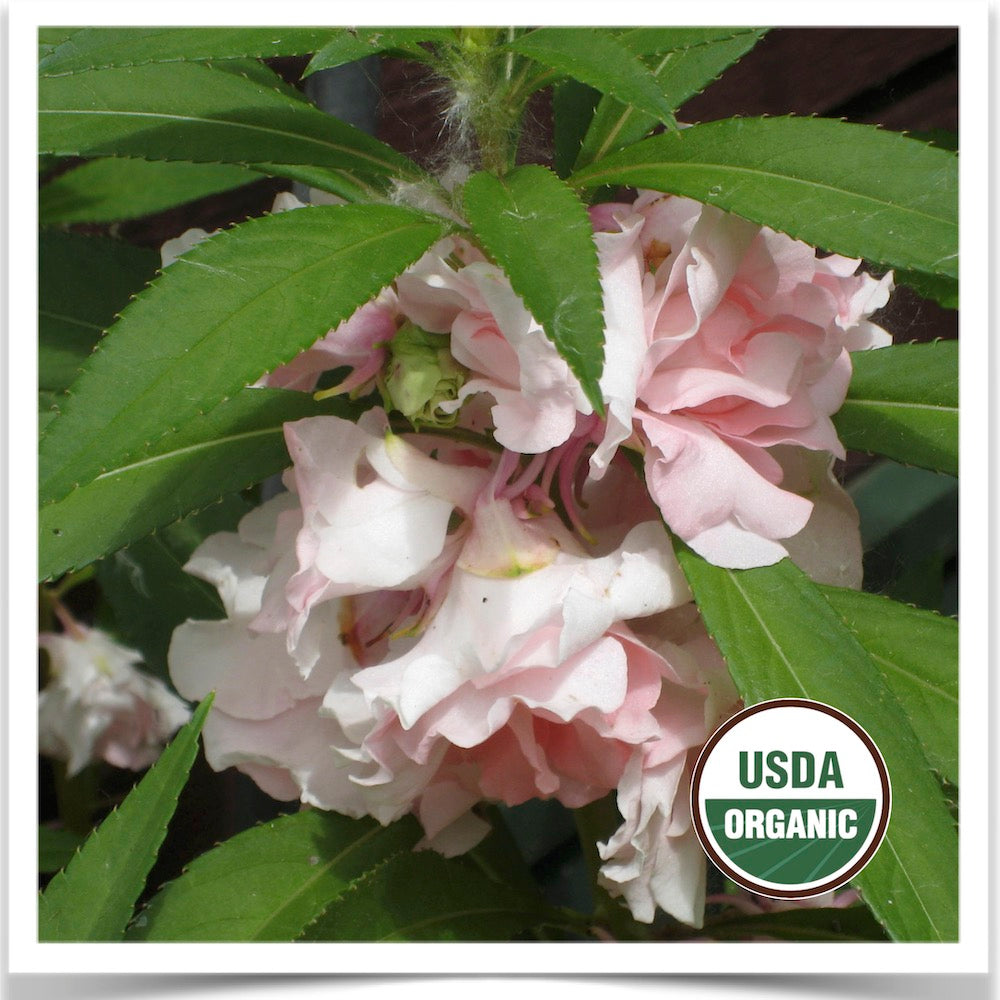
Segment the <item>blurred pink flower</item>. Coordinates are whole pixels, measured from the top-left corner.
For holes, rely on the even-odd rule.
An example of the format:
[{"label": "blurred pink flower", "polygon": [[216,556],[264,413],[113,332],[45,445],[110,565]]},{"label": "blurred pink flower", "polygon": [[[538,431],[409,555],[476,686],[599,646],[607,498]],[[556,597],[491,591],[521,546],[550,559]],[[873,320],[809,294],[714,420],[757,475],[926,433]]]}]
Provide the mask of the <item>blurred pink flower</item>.
[{"label": "blurred pink flower", "polygon": [[41,753],[67,761],[67,774],[71,777],[93,761],[101,759],[116,767],[140,770],[153,763],[172,734],[189,719],[190,709],[159,680],[137,669],[143,655],[116,642],[103,631],[73,622],[65,633],[40,633],[39,643],[49,656],[49,681],[39,695],[39,740]]}]

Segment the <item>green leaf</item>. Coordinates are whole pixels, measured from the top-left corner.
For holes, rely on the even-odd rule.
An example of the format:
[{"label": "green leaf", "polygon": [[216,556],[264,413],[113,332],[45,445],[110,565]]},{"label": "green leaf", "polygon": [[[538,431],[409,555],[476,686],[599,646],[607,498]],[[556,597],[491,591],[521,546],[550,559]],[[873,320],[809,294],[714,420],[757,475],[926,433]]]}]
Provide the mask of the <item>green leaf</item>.
[{"label": "green leaf", "polygon": [[43,232],[39,237],[39,389],[49,393],[61,392],[72,382],[104,330],[127,303],[154,275],[159,264],[158,253],[108,238],[58,232]]},{"label": "green leaf", "polygon": [[881,454],[902,462],[954,475],[958,473],[958,343],[953,341],[925,344],[908,344],[852,354],[853,373],[847,399],[833,420],[841,440],[849,448]]},{"label": "green leaf", "polygon": [[897,269],[893,272],[896,285],[906,285],[910,287],[923,297],[936,301],[945,308],[952,309],[959,309],[959,287],[957,279],[938,275],[929,275],[921,272],[902,269]]},{"label": "green leaf", "polygon": [[599,413],[604,411],[598,382],[603,366],[603,342],[602,295],[599,281],[596,250],[586,209],[567,186],[543,166],[521,166],[502,178],[483,172],[471,177],[464,190],[464,208],[477,236],[508,275],[513,286],[580,381],[586,395]]},{"label": "green leaf", "polygon": [[346,171],[364,178],[395,176],[421,180],[423,173],[412,161],[372,137],[313,107],[262,65],[211,66],[193,61],[93,70],[80,75],[42,78],[39,82],[39,152],[88,156],[122,156],[148,159],[232,163],[259,167],[263,172],[283,175],[307,167]]},{"label": "green leaf", "polygon": [[959,140],[958,133],[947,129],[933,129],[927,131],[907,132],[906,134],[909,138],[931,144],[957,154],[959,146]]},{"label": "green leaf", "polygon": [[884,756],[892,786],[891,817],[885,840],[865,869],[854,880],[869,907],[896,941],[957,941],[958,929],[957,886],[958,843],[956,831],[943,796],[906,715],[868,654],[814,584],[787,559],[769,567],[740,571],[715,567],[685,549],[678,555],[707,626],[722,651],[740,693],[748,705],[779,697],[802,697],[835,706],[857,721],[869,734]]},{"label": "green leaf", "polygon": [[567,920],[536,896],[493,881],[462,859],[447,860],[431,851],[396,855],[361,878],[334,900],[304,932],[301,941],[508,941],[518,932],[543,924],[565,925]]},{"label": "green leaf", "polygon": [[865,648],[907,715],[931,766],[949,782],[958,784],[958,624],[955,620],[875,595],[831,587],[820,587],[822,593]]},{"label": "green leaf", "polygon": [[538,891],[538,886],[512,832],[498,806],[490,804],[481,804],[482,816],[490,823],[491,829],[488,835],[464,856],[490,879],[526,891]]},{"label": "green leaf", "polygon": [[45,429],[58,414],[57,395],[55,392],[47,391],[40,391],[38,394],[38,431],[40,435]]},{"label": "green leaf", "polygon": [[197,752],[199,734],[212,701],[210,694],[119,808],[103,821],[64,870],[55,876],[39,899],[39,941],[120,941],[164,837],[166,829]]},{"label": "green leaf", "polygon": [[958,480],[946,475],[882,459],[850,480],[848,490],[860,515],[866,589],[908,603],[950,614],[958,613],[956,557],[959,549],[959,499]]},{"label": "green leaf", "polygon": [[726,119],[648,138],[584,168],[569,179],[575,187],[617,185],[648,188],[698,199],[834,252],[891,265],[957,278],[957,158],[950,153],[871,126],[823,119],[785,117]]},{"label": "green leaf", "polygon": [[103,223],[138,218],[216,193],[233,189],[260,179],[259,175],[242,167],[223,164],[200,164],[120,158],[107,158],[91,161],[61,175],[39,191],[39,220],[42,225],[63,224],[84,222]]},{"label": "green leaf", "polygon": [[53,873],[65,867],[85,840],[84,836],[68,829],[56,829],[46,826],[38,826],[38,869],[40,873]]},{"label": "green leaf", "polygon": [[698,27],[647,27],[628,28],[617,35],[623,43],[638,56],[656,55],[709,45],[732,38],[738,35],[753,34],[760,39],[769,29],[728,26]]},{"label": "green leaf", "polygon": [[559,177],[566,177],[571,171],[579,153],[581,145],[593,118],[595,110],[602,99],[599,91],[575,80],[569,79],[558,82],[553,89],[554,168]]},{"label": "green leaf", "polygon": [[59,417],[49,425],[40,448],[40,498],[43,503],[63,498],[78,484],[86,483],[132,458],[141,459],[163,437],[305,349],[374,296],[445,233],[444,224],[399,206],[317,206],[250,220],[197,245],[173,264],[123,311],[122,317],[91,355]]},{"label": "green leaf", "polygon": [[38,27],[38,47],[40,60],[47,56],[73,34],[78,29],[73,27]]},{"label": "green leaf", "polygon": [[87,27],[76,30],[39,63],[39,71],[42,76],[76,74],[94,69],[166,62],[255,58],[306,54],[316,51],[328,42],[336,28],[292,28],[285,27]]},{"label": "green leaf", "polygon": [[832,942],[886,940],[885,932],[864,905],[856,905],[842,908],[818,908],[800,907],[786,910],[734,917],[725,915],[706,921],[700,935],[715,940],[753,941],[761,938],[788,941],[828,941]]},{"label": "green leaf", "polygon": [[280,164],[255,164],[253,169],[268,176],[281,177],[336,195],[350,203],[366,203],[383,200],[385,192],[380,188],[377,181],[364,181],[347,172],[329,168]]},{"label": "green leaf", "polygon": [[[764,33],[761,29],[714,28],[710,29],[658,29],[640,28],[624,34],[621,40],[636,52],[658,53],[645,60],[667,102],[675,109],[702,90],[726,68],[755,46]],[[579,169],[613,151],[632,144],[647,135],[657,123],[657,118],[606,95],[599,105],[582,144],[574,169]]]},{"label": "green leaf", "polygon": [[629,104],[665,123],[674,124],[671,105],[663,96],[653,75],[633,51],[611,32],[599,29],[568,27],[544,27],[531,32],[509,43],[508,48]]},{"label": "green leaf", "polygon": [[39,575],[43,580],[84,565],[145,536],[157,528],[286,468],[290,463],[284,439],[284,422],[328,412],[343,412],[343,400],[331,400],[322,405],[314,402],[309,394],[285,390],[246,388],[205,414],[188,418],[176,432],[170,432],[141,454],[111,462],[103,472],[74,488],[62,499],[42,506],[39,512]]},{"label": "green leaf", "polygon": [[117,630],[125,642],[142,653],[146,668],[163,679],[167,677],[167,653],[173,630],[187,619],[208,620],[227,617],[216,587],[185,572],[183,567],[196,547],[210,534],[223,531],[235,531],[238,522],[252,507],[238,494],[232,494],[204,510],[164,527],[120,550],[98,563],[97,576],[103,594],[113,610]]},{"label": "green leaf", "polygon": [[165,885],[137,917],[127,934],[130,940],[157,941],[291,941],[359,876],[392,854],[411,848],[423,833],[411,816],[384,828],[371,819],[355,820],[329,811],[307,810],[246,830],[195,859],[179,878]]},{"label": "green leaf", "polygon": [[438,42],[453,45],[456,41],[456,34],[451,28],[425,26],[419,27],[378,28],[364,27],[342,29],[320,49],[315,54],[303,73],[303,78],[321,70],[335,67],[381,53],[387,53],[413,59],[426,60],[429,54],[420,46],[420,42]]},{"label": "green leaf", "polygon": [[918,468],[902,466],[889,460],[882,460],[861,472],[848,482],[848,491],[860,514],[862,543],[865,551],[878,547],[898,533],[908,531],[911,523],[919,523],[925,515],[951,503],[957,496],[957,479]]}]

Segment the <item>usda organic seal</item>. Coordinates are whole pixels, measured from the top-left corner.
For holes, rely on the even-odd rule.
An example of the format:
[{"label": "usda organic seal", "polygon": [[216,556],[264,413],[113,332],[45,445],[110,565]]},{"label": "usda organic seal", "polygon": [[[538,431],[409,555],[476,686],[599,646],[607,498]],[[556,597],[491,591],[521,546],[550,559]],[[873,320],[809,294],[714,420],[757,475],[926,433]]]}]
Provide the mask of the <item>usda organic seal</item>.
[{"label": "usda organic seal", "polygon": [[883,758],[869,735],[850,717],[826,704],[800,699],[778,699],[749,707],[724,723],[707,742],[692,775],[691,804],[696,832],[707,854],[729,878],[753,892],[776,898],[804,898],[835,889],[851,879],[871,860],[886,834],[891,804],[890,782]]}]

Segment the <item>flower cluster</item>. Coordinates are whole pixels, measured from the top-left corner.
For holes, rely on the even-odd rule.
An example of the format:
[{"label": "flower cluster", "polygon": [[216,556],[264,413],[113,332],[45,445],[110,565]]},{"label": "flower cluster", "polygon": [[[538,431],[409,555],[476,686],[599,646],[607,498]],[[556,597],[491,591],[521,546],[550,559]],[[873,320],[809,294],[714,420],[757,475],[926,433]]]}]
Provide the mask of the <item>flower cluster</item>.
[{"label": "flower cluster", "polygon": [[[789,555],[818,580],[856,586],[861,580],[856,512],[831,474],[832,457],[843,453],[830,420],[847,392],[851,350],[881,345],[889,338],[867,318],[888,296],[892,281],[854,274],[859,262],[825,256],[789,238],[684,199],[644,193],[632,204],[604,204],[592,211],[604,299],[606,420],[598,419],[564,360],[498,268],[460,237],[444,240],[368,304],[290,364],[262,377],[261,384],[309,390],[331,369],[350,370],[331,391],[382,395],[358,422],[322,415],[285,425],[290,460],[283,492],[198,548],[186,569],[218,587],[228,618],[179,626],[170,645],[170,675],[185,698],[217,694],[205,731],[206,754],[214,768],[239,767],[271,795],[386,823],[412,811],[424,826],[424,845],[448,855],[465,852],[486,833],[476,803],[554,798],[573,809],[615,792],[622,823],[600,850],[602,883],[648,923],[658,906],[680,920],[700,925],[704,901],[704,857],[694,837],[687,802],[691,758],[739,701],[724,664],[702,624],[662,523],[713,563],[734,567],[763,565]],[[390,412],[400,411],[420,433],[401,431]],[[642,456],[644,477],[629,463],[627,452]]]}]

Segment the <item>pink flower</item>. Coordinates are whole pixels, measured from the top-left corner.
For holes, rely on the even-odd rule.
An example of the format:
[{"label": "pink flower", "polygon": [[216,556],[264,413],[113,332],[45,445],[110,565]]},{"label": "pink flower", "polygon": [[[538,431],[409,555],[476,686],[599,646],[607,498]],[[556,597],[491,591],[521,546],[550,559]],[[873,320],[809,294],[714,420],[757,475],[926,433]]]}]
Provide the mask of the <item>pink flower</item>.
[{"label": "pink flower", "polygon": [[[484,392],[493,397],[494,438],[507,449],[523,454],[536,454],[562,445],[574,431],[578,414],[589,414],[592,410],[574,375],[499,268],[479,259],[455,240],[425,257],[396,281],[401,310],[424,330],[451,334],[451,351],[456,360],[470,370],[472,377],[464,384],[456,401],[441,406],[443,410],[456,410],[468,398]],[[448,260],[441,254],[452,249]],[[459,253],[458,267],[451,264]]]},{"label": "pink flower", "polygon": [[[598,235],[608,323],[606,357],[616,373],[602,383],[609,406],[608,430],[591,463],[598,475],[614,447],[629,436],[623,416],[634,401],[633,424],[645,452],[646,482],[669,527],[709,561],[736,569],[775,562],[789,552],[783,541],[801,533],[813,512],[813,502],[791,491],[769,449],[782,444],[844,456],[830,418],[844,400],[851,373],[849,351],[887,345],[889,336],[867,318],[887,301],[893,279],[854,274],[860,261],[834,256],[819,259],[813,249],[784,235],[685,199],[645,192],[633,205],[600,205],[592,213]],[[642,301],[642,337],[637,330],[639,297]]]},{"label": "pink flower", "polygon": [[[238,533],[217,534],[200,545],[187,568],[218,587],[229,616],[221,622],[189,622],[177,629],[169,654],[177,688],[192,698],[215,688],[216,704],[205,730],[206,754],[213,767],[238,766],[271,795],[388,822],[414,811],[425,828],[425,845],[447,854],[464,852],[487,832],[470,808],[483,798],[513,803],[541,795],[578,807],[619,787],[644,759],[673,760],[704,740],[709,687],[690,653],[640,640],[628,625],[689,601],[690,593],[658,520],[629,527],[614,510],[638,483],[620,460],[602,483],[584,492],[602,555],[588,556],[553,511],[534,480],[557,477],[561,461],[579,461],[580,444],[521,464],[508,452],[490,470],[475,451],[442,444],[433,459],[402,439],[374,435],[378,414],[367,429],[324,416],[288,428],[297,462],[287,480],[299,492],[281,495],[243,519]],[[425,550],[408,568],[378,550],[397,529]],[[322,585],[296,614],[282,612],[303,570]],[[660,896],[676,915],[688,920],[698,902],[682,881],[675,897]],[[323,535],[349,525],[367,542],[350,548]],[[436,512],[421,513],[428,496],[443,503],[444,535]],[[653,856],[637,878],[665,878]],[[357,495],[379,484],[370,498]]]},{"label": "pink flower", "polygon": [[168,739],[191,716],[187,706],[158,679],[136,669],[143,655],[122,645],[102,631],[75,623],[66,633],[41,633],[38,644],[48,652],[50,679],[39,695],[39,740],[42,753],[67,761],[67,774],[71,777],[93,761],[101,759],[116,767],[140,770],[154,763]]},{"label": "pink flower", "polygon": [[490,459],[463,453],[463,463],[436,462],[406,440],[389,432],[384,412],[371,409],[356,423],[332,416],[318,416],[285,425],[285,436],[294,465],[284,479],[298,499],[279,520],[278,530],[288,538],[280,562],[271,573],[254,626],[262,631],[287,631],[288,649],[307,666],[316,653],[297,651],[313,608],[335,598],[378,591],[414,591],[438,577],[455,559],[455,546],[449,536],[449,525],[455,512],[469,513],[489,477],[482,464]]},{"label": "pink flower", "polygon": [[315,651],[315,658],[304,668],[289,654],[285,635],[257,631],[250,626],[260,609],[269,573],[282,562],[294,540],[294,532],[281,531],[286,514],[301,520],[294,494],[281,494],[241,519],[238,532],[222,532],[209,537],[194,552],[185,569],[217,587],[228,617],[217,621],[188,621],[175,629],[168,656],[171,677],[178,690],[193,701],[213,690],[217,693],[203,732],[206,759],[216,771],[234,766],[254,779],[266,793],[279,800],[298,800],[360,817],[365,810],[346,769],[335,767],[330,745],[350,742],[339,724],[319,714],[323,696],[337,674],[356,666],[349,646],[340,640],[342,602],[332,601],[313,611],[302,643]]},{"label": "pink flower", "polygon": [[369,384],[381,370],[386,360],[385,345],[395,336],[397,325],[394,296],[387,289],[375,300],[361,307],[348,319],[319,339],[313,346],[260,379],[256,385],[312,392],[322,372],[348,366],[354,370],[335,389],[340,392],[353,392]]},{"label": "pink flower", "polygon": [[617,804],[624,821],[607,843],[597,845],[604,861],[598,881],[614,896],[623,896],[637,921],[652,922],[657,906],[684,922],[700,927],[704,910],[705,857],[694,832],[689,809],[690,771],[697,753],[713,730],[739,707],[739,699],[720,654],[706,632],[693,603],[639,623],[641,635],[669,667],[669,680],[654,710],[659,735],[636,749],[617,788]]},{"label": "pink flower", "polygon": [[[411,801],[434,847],[450,854],[468,850],[486,830],[467,810],[483,798],[514,805],[532,798],[555,798],[572,808],[582,806],[616,789],[623,825],[602,849],[601,881],[613,895],[623,895],[636,919],[649,922],[658,906],[680,920],[700,926],[703,908],[705,859],[691,826],[687,803],[691,758],[717,724],[733,710],[738,699],[719,655],[698,621],[692,604],[640,623],[647,642],[619,621],[579,646],[571,641],[580,620],[573,611],[550,611],[544,623],[495,646],[488,664],[463,642],[454,653],[413,650],[403,661],[370,668],[354,676],[353,683],[364,690],[380,719],[361,747],[375,768],[364,783],[378,807]],[[469,580],[460,607],[471,618],[481,606],[480,588],[496,601],[506,592],[520,610],[516,590],[526,590],[528,577],[491,586]],[[331,689],[326,707],[336,714],[339,692]],[[544,580],[534,580],[531,595],[536,599]],[[631,536],[621,551],[634,547],[638,539]],[[672,643],[661,638],[665,630],[679,641]],[[625,562],[623,578],[634,574]],[[517,609],[511,619],[523,625]],[[554,575],[551,568],[534,576]]]}]

